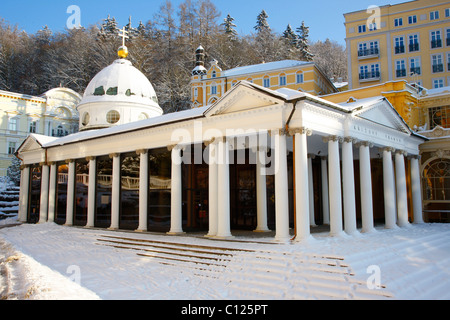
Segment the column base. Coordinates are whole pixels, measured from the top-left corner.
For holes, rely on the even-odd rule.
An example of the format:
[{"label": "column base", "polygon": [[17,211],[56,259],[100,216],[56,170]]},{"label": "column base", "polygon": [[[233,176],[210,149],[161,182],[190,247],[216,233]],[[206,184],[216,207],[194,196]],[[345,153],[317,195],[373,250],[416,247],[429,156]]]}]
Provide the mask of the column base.
[{"label": "column base", "polygon": [[180,231],[170,231],[165,233],[168,235],[182,235],[186,234],[186,232]]},{"label": "column base", "polygon": [[135,232],[141,233],[149,231],[146,229],[136,229]]},{"label": "column base", "polygon": [[215,239],[225,240],[229,240],[235,238],[235,237],[231,235],[227,235],[221,236],[222,235],[217,235],[212,237]]},{"label": "column base", "polygon": [[253,230],[253,232],[262,233],[272,232],[271,231],[271,230],[267,228],[260,228],[262,229],[257,229]]}]

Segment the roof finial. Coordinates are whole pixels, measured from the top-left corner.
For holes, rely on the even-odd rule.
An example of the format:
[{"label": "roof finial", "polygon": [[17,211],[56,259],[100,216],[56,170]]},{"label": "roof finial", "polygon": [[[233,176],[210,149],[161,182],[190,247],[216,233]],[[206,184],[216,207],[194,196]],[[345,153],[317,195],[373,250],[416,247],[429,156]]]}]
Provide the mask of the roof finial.
[{"label": "roof finial", "polygon": [[119,49],[118,52],[118,56],[123,59],[125,59],[128,55],[128,49],[125,44],[125,39],[129,39],[128,32],[124,26],[122,29],[119,29],[119,36],[122,37],[122,45]]}]

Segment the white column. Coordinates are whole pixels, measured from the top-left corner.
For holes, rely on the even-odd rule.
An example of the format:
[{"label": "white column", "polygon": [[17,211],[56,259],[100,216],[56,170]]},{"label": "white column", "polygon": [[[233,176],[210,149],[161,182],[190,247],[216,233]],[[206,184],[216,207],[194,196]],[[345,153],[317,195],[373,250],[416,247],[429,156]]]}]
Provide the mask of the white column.
[{"label": "white column", "polygon": [[120,200],[121,178],[121,166],[120,162],[121,156],[119,153],[115,153],[109,155],[113,160],[112,184],[111,212],[111,224],[109,228],[113,230],[119,229],[120,223]]},{"label": "white column", "polygon": [[311,135],[311,130],[301,128],[295,131],[295,176],[295,183],[296,227],[295,241],[301,241],[310,238],[310,225],[309,180],[308,156],[307,143],[307,135]]},{"label": "white column", "polygon": [[308,200],[309,204],[309,208],[310,226],[317,226],[315,223],[315,217],[314,198],[314,194],[313,175],[312,164],[312,160],[315,156],[312,154],[308,154],[308,196],[309,194]]},{"label": "white column", "polygon": [[167,234],[175,235],[183,233],[182,226],[182,163],[182,159],[181,154],[182,148],[179,146],[173,146],[171,151],[172,155],[171,187],[171,226],[170,230]]},{"label": "white column", "polygon": [[139,194],[139,223],[137,231],[139,232],[143,232],[147,231],[148,227],[148,205],[149,183],[149,158],[147,150],[138,150],[137,152],[140,156]]},{"label": "white column", "polygon": [[331,136],[325,140],[328,141],[328,152],[329,174],[329,194],[330,216],[330,236],[336,236],[343,234],[342,219],[342,202],[340,166],[339,149],[339,137],[335,136]]},{"label": "white column", "polygon": [[48,216],[48,222],[54,222],[55,218],[56,202],[56,194],[57,174],[58,176],[57,168],[57,164],[55,163],[51,163],[50,170],[49,194]]},{"label": "white column", "polygon": [[361,200],[361,204],[362,232],[370,232],[374,231],[373,205],[372,194],[372,180],[371,175],[370,152],[370,142],[361,142],[359,147],[360,165],[360,178]]},{"label": "white column", "polygon": [[86,227],[94,227],[95,225],[96,195],[96,158],[94,157],[88,157],[87,159],[89,162],[89,172],[88,195],[88,201],[87,218],[87,222]]},{"label": "white column", "polygon": [[353,153],[353,138],[349,137],[345,137],[342,147],[342,168],[343,190],[344,214],[344,229],[347,234],[354,234],[357,232],[356,215],[355,189],[354,182],[354,176]]},{"label": "white column", "polygon": [[23,167],[21,175],[20,196],[20,200],[19,221],[22,222],[26,222],[27,220],[29,192],[30,176],[30,167],[28,166],[23,166]]},{"label": "white column", "polygon": [[218,144],[217,140],[213,140],[213,141],[209,143],[209,184],[208,205],[209,213],[208,211],[209,228],[207,236],[212,237],[217,235],[218,221]]},{"label": "white column", "polygon": [[419,156],[412,156],[410,160],[411,172],[412,199],[413,203],[413,211],[414,223],[423,223],[423,216],[422,197],[422,193],[420,173],[419,164]]},{"label": "white column", "polygon": [[218,138],[218,149],[217,156],[218,162],[217,166],[218,174],[217,181],[218,179],[218,188],[217,190],[218,196],[217,207],[218,205],[217,233],[216,237],[221,238],[228,238],[232,237],[230,226],[230,193],[229,160],[229,145],[226,137]]},{"label": "white column", "polygon": [[398,149],[395,154],[396,179],[397,202],[398,225],[401,227],[407,226],[409,224],[408,219],[407,193],[406,184],[406,176],[404,158],[404,152]]},{"label": "white column", "polygon": [[396,209],[395,192],[394,173],[392,157],[392,153],[391,153],[394,149],[391,147],[387,147],[382,149],[383,153],[383,178],[384,196],[385,218],[385,228],[391,229],[396,227]]},{"label": "white column", "polygon": [[289,225],[288,184],[287,165],[286,136],[284,131],[276,129],[274,139],[275,137],[275,213],[276,233],[275,240],[284,242],[289,240],[290,236],[289,231]]},{"label": "white column", "polygon": [[327,158],[322,156],[321,161],[321,172],[322,192],[322,196],[323,218],[323,224],[328,225],[329,225],[330,221],[329,210],[329,202],[328,181],[328,177]]},{"label": "white column", "polygon": [[47,222],[48,212],[48,204],[49,182],[49,168],[48,164],[42,164],[41,186],[40,205],[40,214],[39,223],[43,223]]},{"label": "white column", "polygon": [[265,164],[266,152],[266,147],[259,146],[257,151],[256,168],[256,180],[257,214],[257,226],[254,232],[266,232],[270,231],[267,225],[267,195],[266,172]]},{"label": "white column", "polygon": [[74,160],[68,160],[66,161],[69,165],[68,173],[67,192],[66,221],[65,225],[69,226],[73,226],[74,211],[74,207],[75,185],[75,164]]}]

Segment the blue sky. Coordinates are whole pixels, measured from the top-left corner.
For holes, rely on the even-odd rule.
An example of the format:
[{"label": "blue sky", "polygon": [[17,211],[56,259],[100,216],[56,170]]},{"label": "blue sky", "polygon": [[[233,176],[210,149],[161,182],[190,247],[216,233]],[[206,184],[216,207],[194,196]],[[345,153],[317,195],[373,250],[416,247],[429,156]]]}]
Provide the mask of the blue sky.
[{"label": "blue sky", "polygon": [[[263,8],[269,15],[269,24],[273,30],[280,33],[284,31],[288,23],[294,28],[300,26],[303,19],[310,28],[310,38],[314,41],[329,38],[345,45],[345,30],[343,13],[366,9],[370,5],[381,5],[402,3],[407,0],[353,0],[349,1],[337,0],[229,0],[211,0],[221,13],[220,22],[224,19],[228,13],[235,19],[237,30],[240,34],[248,34],[254,31],[257,16]],[[117,20],[121,27],[128,22],[128,17],[132,16],[133,25],[137,26],[140,21],[146,22],[153,17],[165,0],[62,0],[19,0],[9,1],[3,0],[0,7],[0,17],[8,22],[29,33],[34,33],[45,25],[54,31],[64,31],[67,19],[71,16],[67,12],[67,8],[71,5],[78,5],[81,10],[81,24],[85,27],[95,24],[99,24],[109,14]],[[172,0],[172,4],[176,7],[185,0]]]}]

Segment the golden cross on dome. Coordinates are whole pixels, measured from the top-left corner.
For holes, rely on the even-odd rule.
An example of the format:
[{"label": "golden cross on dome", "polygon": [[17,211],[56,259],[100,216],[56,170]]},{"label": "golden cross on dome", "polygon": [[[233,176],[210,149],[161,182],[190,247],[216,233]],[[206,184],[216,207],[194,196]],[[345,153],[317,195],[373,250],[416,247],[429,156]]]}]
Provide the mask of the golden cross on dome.
[{"label": "golden cross on dome", "polygon": [[128,55],[128,49],[125,45],[125,39],[129,39],[128,32],[124,26],[123,29],[119,29],[119,36],[122,37],[122,46],[119,48],[118,52],[118,56],[123,59],[125,59]]}]

